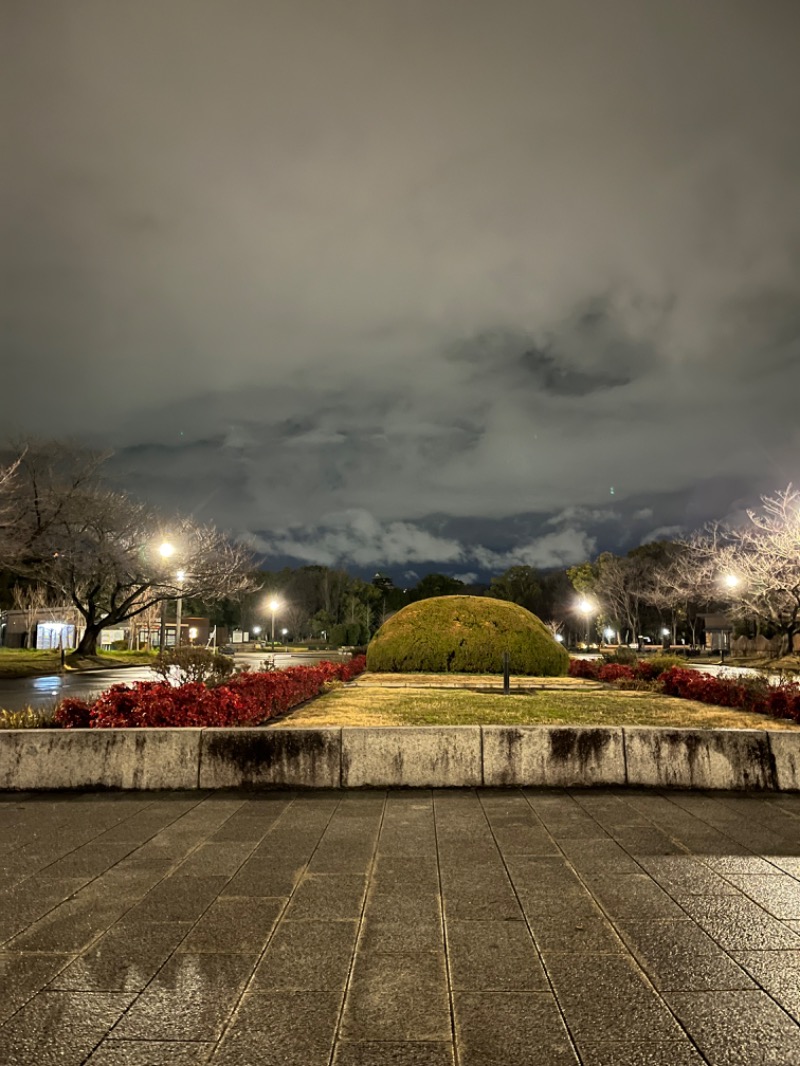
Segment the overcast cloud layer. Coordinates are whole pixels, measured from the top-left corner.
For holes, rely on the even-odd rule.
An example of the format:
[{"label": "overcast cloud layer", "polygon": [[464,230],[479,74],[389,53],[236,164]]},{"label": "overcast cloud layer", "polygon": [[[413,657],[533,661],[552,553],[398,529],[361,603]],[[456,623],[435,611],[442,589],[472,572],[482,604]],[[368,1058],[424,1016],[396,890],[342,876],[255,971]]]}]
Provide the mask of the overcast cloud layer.
[{"label": "overcast cloud layer", "polygon": [[81,436],[116,448],[115,475],[129,490],[249,535],[269,559],[485,575],[517,562],[553,567],[690,528],[800,477],[800,6],[793,0],[390,0],[120,0],[3,0],[2,96],[10,110],[4,122],[2,381],[0,423],[9,432]]}]

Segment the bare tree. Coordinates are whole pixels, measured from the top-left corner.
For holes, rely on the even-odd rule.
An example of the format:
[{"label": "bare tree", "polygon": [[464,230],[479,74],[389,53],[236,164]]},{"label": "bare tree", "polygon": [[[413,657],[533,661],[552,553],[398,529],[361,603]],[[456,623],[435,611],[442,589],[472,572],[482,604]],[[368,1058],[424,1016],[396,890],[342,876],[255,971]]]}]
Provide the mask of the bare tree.
[{"label": "bare tree", "polygon": [[[101,631],[145,612],[159,602],[184,596],[210,601],[240,595],[251,588],[249,551],[225,538],[214,527],[179,518],[168,523],[149,506],[103,487],[98,474],[103,457],[59,444],[28,449],[16,474],[13,494],[22,546],[13,567],[21,574],[43,582],[79,610],[86,626],[76,651],[94,655]],[[168,539],[175,551],[167,561],[159,551],[159,546]]]},{"label": "bare tree", "polygon": [[48,603],[48,590],[43,584],[38,583],[20,584],[15,585],[12,590],[12,600],[15,609],[22,613],[26,632],[26,647],[31,648],[35,645],[33,636],[40,614]]},{"label": "bare tree", "polygon": [[715,525],[691,540],[687,546],[694,560],[700,583],[705,584],[705,597],[729,603],[731,611],[740,617],[752,619],[781,637],[781,653],[791,653],[795,634],[800,630],[800,492],[790,485],[772,497],[762,497],[761,509],[748,511],[749,522],[739,527]]},{"label": "bare tree", "polygon": [[0,466],[0,567],[8,567],[17,557],[22,547],[22,540],[16,518],[15,498],[18,485],[19,470],[23,455],[15,454]]}]

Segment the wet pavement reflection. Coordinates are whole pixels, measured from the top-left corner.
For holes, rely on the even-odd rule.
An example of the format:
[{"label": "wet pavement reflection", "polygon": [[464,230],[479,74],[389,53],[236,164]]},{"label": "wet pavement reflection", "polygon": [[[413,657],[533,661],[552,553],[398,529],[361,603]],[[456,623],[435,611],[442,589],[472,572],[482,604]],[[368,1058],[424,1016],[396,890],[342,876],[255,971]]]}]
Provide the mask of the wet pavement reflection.
[{"label": "wet pavement reflection", "polygon": [[465,790],[0,794],[0,1061],[22,1066],[122,1066],[130,1063],[332,1066],[634,1066],[798,1066],[800,1062],[800,795],[607,790]]}]

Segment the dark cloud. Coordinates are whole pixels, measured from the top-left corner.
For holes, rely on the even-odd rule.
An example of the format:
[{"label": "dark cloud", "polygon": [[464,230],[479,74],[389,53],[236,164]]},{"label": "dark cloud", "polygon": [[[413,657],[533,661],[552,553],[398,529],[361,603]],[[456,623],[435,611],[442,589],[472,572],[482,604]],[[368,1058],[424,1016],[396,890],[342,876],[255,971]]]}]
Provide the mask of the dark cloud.
[{"label": "dark cloud", "polygon": [[524,558],[551,565],[704,521],[800,477],[800,140],[797,5],[779,0],[587,0],[362,2],[209,0],[109,4],[104,0],[5,4],[0,96],[7,106],[2,234],[2,424],[12,431],[79,435],[116,448],[115,477],[133,491],[257,538],[274,559],[320,557],[476,573]]}]

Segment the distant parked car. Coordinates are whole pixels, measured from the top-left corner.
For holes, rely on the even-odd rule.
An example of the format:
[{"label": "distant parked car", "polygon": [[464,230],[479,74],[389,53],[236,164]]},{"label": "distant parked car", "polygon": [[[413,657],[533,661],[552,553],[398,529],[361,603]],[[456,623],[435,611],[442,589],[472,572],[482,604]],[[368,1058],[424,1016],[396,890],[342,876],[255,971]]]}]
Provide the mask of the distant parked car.
[{"label": "distant parked car", "polygon": [[219,652],[224,655],[233,657],[235,653],[235,646],[231,644],[227,644],[220,647]]}]

